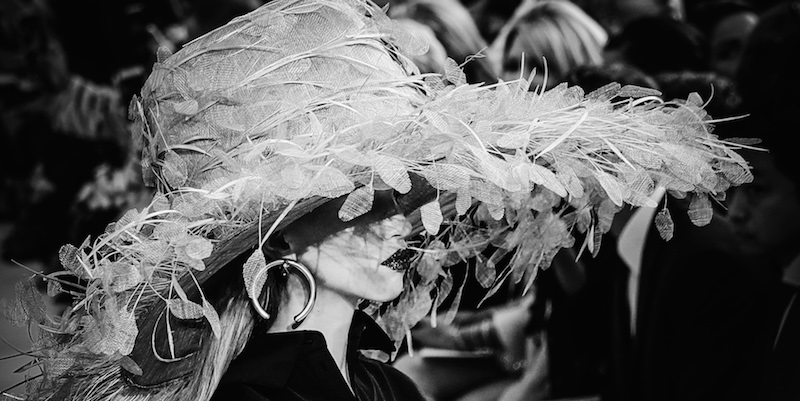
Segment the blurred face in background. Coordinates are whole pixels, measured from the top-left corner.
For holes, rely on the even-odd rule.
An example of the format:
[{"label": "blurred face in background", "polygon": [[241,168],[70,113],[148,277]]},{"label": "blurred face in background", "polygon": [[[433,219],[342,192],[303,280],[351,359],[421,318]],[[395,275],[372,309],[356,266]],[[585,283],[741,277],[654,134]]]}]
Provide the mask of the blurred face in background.
[{"label": "blurred face in background", "polygon": [[758,152],[747,159],[753,167],[754,181],[734,189],[728,201],[728,216],[738,240],[739,249],[745,254],[775,261],[782,266],[790,262],[800,251],[800,194],[796,184],[777,168],[772,157],[767,152]]},{"label": "blurred face in background", "polygon": [[758,22],[758,15],[749,11],[745,11],[728,15],[720,20],[711,31],[709,39],[710,49],[710,58],[709,62],[712,70],[728,77],[735,77],[738,67],[745,45],[750,34]]},{"label": "blurred face in background", "polygon": [[[530,88],[550,88],[563,81],[572,70],[582,65],[599,65],[602,61],[602,51],[607,39],[607,33],[596,21],[578,7],[568,1],[545,1],[525,4],[503,30],[498,38],[493,44],[493,55],[500,58],[496,63],[501,79],[508,81],[527,77],[535,67],[536,73],[532,78]],[[543,80],[547,69],[547,83]]]},{"label": "blurred face in background", "polygon": [[614,3],[616,8],[615,12],[617,17],[623,25],[640,17],[666,16],[679,20],[683,19],[685,15],[683,1],[681,0],[616,0]]},{"label": "blurred face in background", "polygon": [[552,64],[548,64],[548,86],[545,85],[545,65],[547,57],[540,57],[531,51],[531,46],[525,38],[521,38],[516,34],[504,57],[501,76],[503,80],[509,81],[521,78],[529,78],[529,74],[535,69],[535,74],[532,78],[530,87],[533,89],[541,87],[549,87],[558,82],[563,78],[562,73],[558,67],[554,68]]}]

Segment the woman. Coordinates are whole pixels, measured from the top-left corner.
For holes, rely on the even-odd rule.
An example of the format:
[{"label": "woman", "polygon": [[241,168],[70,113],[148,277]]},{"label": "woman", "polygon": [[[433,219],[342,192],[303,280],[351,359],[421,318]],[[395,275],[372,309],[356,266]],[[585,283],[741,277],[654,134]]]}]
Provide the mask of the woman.
[{"label": "woman", "polygon": [[[362,298],[384,303],[397,298],[403,289],[403,279],[410,262],[404,238],[411,233],[411,225],[402,214],[369,223],[364,222],[327,237],[319,244],[305,245],[309,237],[301,234],[307,224],[314,226],[332,217],[316,210],[288,228],[282,233],[295,257],[290,258],[300,264],[289,262],[273,269],[277,274],[268,291],[275,294],[269,297],[267,310],[275,310],[263,316],[261,327],[257,327],[245,348],[227,369],[212,399],[227,400],[311,400],[346,399],[419,400],[424,399],[411,381],[388,365],[359,356],[357,352],[363,346],[389,353],[393,351],[392,341],[362,312],[353,314]],[[227,310],[242,306],[247,320],[252,321],[253,316],[247,316],[250,305],[243,301],[239,306],[230,305]],[[309,292],[307,277],[316,284],[316,291]],[[304,318],[301,314],[308,304],[313,304]],[[312,293],[316,301],[308,300]]]},{"label": "woman", "polygon": [[[601,232],[621,202],[638,204],[650,193],[651,173],[668,188],[706,195],[746,180],[746,166],[730,156],[732,147],[709,135],[693,103],[675,109],[641,99],[626,106],[609,104],[613,96],[585,98],[573,90],[532,97],[526,80],[490,86],[466,85],[457,70],[443,76],[421,75],[402,50],[424,49],[372,4],[358,0],[280,0],[269,3],[192,42],[173,55],[160,50],[155,68],[129,109],[135,136],[140,139],[144,180],[157,190],[148,208],[128,211],[95,240],[63,247],[60,256],[66,271],[47,276],[51,292],[67,291],[77,299],[62,316],[44,317],[34,301],[17,304],[19,315],[45,328],[35,355],[44,374],[30,390],[30,398],[98,400],[320,399],[413,400],[422,398],[409,380],[388,366],[358,356],[356,348],[378,348],[385,360],[417,321],[439,309],[454,285],[452,267],[458,260],[478,258],[489,243],[514,256],[505,271],[494,271],[489,263],[476,268],[487,286],[534,275],[562,247],[574,244],[570,230]],[[710,176],[696,176],[680,161],[665,154],[663,165],[642,159],[641,150],[670,145],[669,152],[691,152],[693,167],[706,166]],[[428,234],[410,246],[402,242],[424,231]],[[457,310],[460,290],[455,288],[450,310]],[[636,96],[638,92],[618,87],[620,95]],[[389,335],[377,334],[372,319]]]}]

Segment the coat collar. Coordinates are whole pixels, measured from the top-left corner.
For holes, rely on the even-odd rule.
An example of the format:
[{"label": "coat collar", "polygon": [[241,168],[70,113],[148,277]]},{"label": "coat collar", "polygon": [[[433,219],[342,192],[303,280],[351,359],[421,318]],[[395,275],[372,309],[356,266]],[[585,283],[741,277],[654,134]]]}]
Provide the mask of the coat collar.
[{"label": "coat collar", "polygon": [[[299,330],[287,332],[254,334],[241,354],[233,360],[222,379],[222,383],[244,383],[276,388],[285,387],[291,376],[295,364],[302,358],[315,353],[328,353],[324,336],[318,331]],[[361,311],[355,311],[348,338],[348,362],[358,358],[358,350],[378,350],[390,353],[394,351],[394,344],[388,336],[373,319]]]},{"label": "coat collar", "polygon": [[791,286],[795,288],[800,288],[800,253],[793,260],[784,270],[782,279],[783,283]]}]

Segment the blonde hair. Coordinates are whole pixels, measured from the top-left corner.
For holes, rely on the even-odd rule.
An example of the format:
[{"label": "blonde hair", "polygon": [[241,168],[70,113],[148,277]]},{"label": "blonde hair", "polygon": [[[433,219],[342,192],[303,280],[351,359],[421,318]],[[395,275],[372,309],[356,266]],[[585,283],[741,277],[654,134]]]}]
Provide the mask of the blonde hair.
[{"label": "blonde hair", "polygon": [[519,56],[508,54],[515,41],[520,41],[524,49],[525,67],[529,72],[533,66],[545,64],[549,75],[562,79],[574,68],[584,65],[596,65],[602,63],[602,51],[608,39],[608,35],[602,26],[575,4],[565,0],[541,1],[543,2],[526,1],[516,10],[514,15],[501,30],[498,36],[491,46],[490,55],[495,67],[502,75],[520,67]]},{"label": "blonde hair", "polygon": [[[249,299],[246,294],[240,292],[227,299],[223,308],[219,313],[221,330],[219,338],[209,333],[203,338],[201,348],[198,352],[200,356],[197,368],[190,376],[173,379],[155,388],[135,386],[121,375],[119,366],[114,364],[98,365],[90,372],[83,372],[84,379],[65,389],[71,399],[78,399],[86,401],[166,401],[185,400],[210,401],[222,377],[235,357],[240,354],[251,337],[255,321],[249,303]],[[35,395],[32,399],[39,399]]]},{"label": "blonde hair", "polygon": [[[250,304],[250,298],[243,286],[241,278],[234,274],[226,288],[225,295],[221,299],[221,305],[217,304],[219,309],[221,334],[217,337],[207,332],[200,351],[199,366],[186,385],[177,396],[178,400],[188,400],[209,401],[213,396],[221,380],[231,363],[244,349],[255,331],[267,331],[275,320],[261,320],[257,327],[256,320],[258,318]],[[271,275],[264,284],[267,290],[263,291],[259,298],[259,302],[266,305],[266,310],[275,317],[285,302],[285,282]],[[234,265],[228,267],[238,271]]]},{"label": "blonde hair", "polygon": [[464,68],[469,83],[488,82],[494,82],[496,78],[496,72],[489,61],[483,57],[488,46],[477,25],[469,11],[459,0],[407,0],[389,9],[388,14],[392,19],[408,19],[416,21],[429,27],[443,47],[448,57],[453,59],[460,64],[465,63]]},{"label": "blonde hair", "polygon": [[394,21],[416,37],[420,38],[428,44],[428,50],[422,54],[411,56],[411,59],[419,69],[421,73],[436,73],[441,74],[445,73],[445,61],[448,56],[447,52],[444,47],[430,27],[410,18],[398,18]]},{"label": "blonde hair", "polygon": [[240,293],[228,300],[224,311],[220,315],[221,334],[218,338],[212,335],[207,337],[208,345],[204,344],[202,352],[204,352],[200,365],[186,390],[185,398],[180,399],[207,401],[211,399],[222,377],[235,357],[241,353],[249,340],[253,331],[254,319],[249,303],[249,298],[244,294]]}]

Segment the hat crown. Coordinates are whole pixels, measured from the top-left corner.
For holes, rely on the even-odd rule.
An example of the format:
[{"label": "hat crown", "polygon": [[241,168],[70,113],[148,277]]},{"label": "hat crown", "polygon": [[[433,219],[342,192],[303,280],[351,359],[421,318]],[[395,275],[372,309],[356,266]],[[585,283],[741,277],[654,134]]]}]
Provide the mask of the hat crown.
[{"label": "hat crown", "polygon": [[396,122],[413,111],[412,104],[421,97],[409,75],[417,69],[383,39],[394,30],[389,20],[372,3],[355,1],[302,1],[270,3],[195,40],[176,53],[156,63],[131,111],[135,124],[134,135],[143,138],[143,173],[146,182],[172,198],[180,196],[182,206],[189,202],[194,215],[219,209],[219,200],[241,213],[254,215],[259,208],[242,206],[252,200],[265,205],[265,211],[276,210],[292,200],[314,196],[335,197],[352,192],[354,185],[349,177],[354,165],[338,165],[342,153],[360,146],[366,140],[390,137],[399,133]]}]

